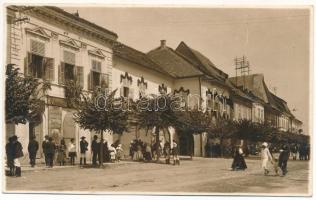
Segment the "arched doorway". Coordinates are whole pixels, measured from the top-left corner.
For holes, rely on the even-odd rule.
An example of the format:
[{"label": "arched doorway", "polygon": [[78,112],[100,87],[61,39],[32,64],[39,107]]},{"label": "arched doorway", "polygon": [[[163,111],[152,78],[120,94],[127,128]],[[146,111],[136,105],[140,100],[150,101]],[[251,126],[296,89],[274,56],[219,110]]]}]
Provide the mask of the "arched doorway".
[{"label": "arched doorway", "polygon": [[186,134],[181,134],[181,136],[179,138],[179,147],[180,155],[193,156],[194,154],[194,139],[192,134],[188,134],[188,133]]}]

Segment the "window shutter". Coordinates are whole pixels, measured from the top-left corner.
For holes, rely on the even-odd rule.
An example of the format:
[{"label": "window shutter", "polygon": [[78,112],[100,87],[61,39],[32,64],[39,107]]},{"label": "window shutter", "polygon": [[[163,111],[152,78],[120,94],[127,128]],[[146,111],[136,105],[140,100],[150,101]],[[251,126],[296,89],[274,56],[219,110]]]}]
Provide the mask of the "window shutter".
[{"label": "window shutter", "polygon": [[78,84],[83,88],[84,88],[84,80],[83,71],[83,67],[81,66],[76,66],[76,79]]},{"label": "window shutter", "polygon": [[39,55],[44,56],[45,54],[45,43],[33,40],[30,41],[31,45],[30,44],[31,48],[31,52],[36,54]]},{"label": "window shutter", "polygon": [[101,84],[100,84],[102,88],[109,88],[109,78],[108,74],[101,74]]},{"label": "window shutter", "polygon": [[68,51],[65,50],[63,51],[64,55],[63,59],[65,60],[62,60],[66,63],[70,64],[75,65],[75,53]]},{"label": "window shutter", "polygon": [[28,52],[27,51],[27,55],[25,59],[24,71],[24,75],[28,76],[29,74],[30,76],[30,69],[32,62],[32,53]]},{"label": "window shutter", "polygon": [[55,73],[54,66],[54,60],[55,59],[51,58],[44,57],[43,61],[45,74],[45,79],[50,81],[54,81],[54,71]]},{"label": "window shutter", "polygon": [[88,90],[92,90],[93,89],[92,86],[92,72],[90,71],[88,75]]},{"label": "window shutter", "polygon": [[59,66],[59,84],[64,84],[65,82],[65,78],[64,71],[65,65],[62,61],[61,64]]}]

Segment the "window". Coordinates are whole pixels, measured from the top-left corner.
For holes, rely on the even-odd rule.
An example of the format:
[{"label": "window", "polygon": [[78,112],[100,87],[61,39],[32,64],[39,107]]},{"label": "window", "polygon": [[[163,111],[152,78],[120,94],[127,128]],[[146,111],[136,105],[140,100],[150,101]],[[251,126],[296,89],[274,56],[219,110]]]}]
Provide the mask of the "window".
[{"label": "window", "polygon": [[163,94],[167,94],[167,86],[163,85],[165,84],[163,82],[162,85],[159,85],[159,89],[158,87],[159,93],[163,95]]},{"label": "window", "polygon": [[123,97],[131,99],[135,98],[134,97],[134,91],[132,87],[131,88],[132,84],[132,76],[127,72],[124,73],[126,74],[121,74],[120,81],[121,85],[120,90],[120,96]]},{"label": "window", "polygon": [[182,88],[181,86],[179,90],[175,90],[174,93],[178,98],[179,96],[179,100],[181,100],[181,105],[179,105],[183,108],[187,107],[188,102],[187,99],[188,101],[188,96],[190,92],[189,89],[185,90],[184,90],[183,86]]},{"label": "window", "polygon": [[75,53],[72,52],[67,50],[64,50],[63,53],[63,63],[62,61],[59,67],[59,84],[64,84],[69,81],[73,81],[75,82],[83,88],[85,86],[84,85],[83,67],[74,65],[76,64]]},{"label": "window", "polygon": [[140,77],[142,78],[138,80],[137,83],[139,90],[139,98],[141,98],[145,96],[147,87],[147,82],[145,82],[143,77]]},{"label": "window", "polygon": [[101,63],[102,65],[101,61],[94,59],[92,59],[91,64],[91,68],[92,68],[89,75],[89,88],[90,90],[101,89],[108,89],[109,87],[109,78],[108,74],[101,73]]},{"label": "window", "polygon": [[123,97],[128,98],[129,96],[129,88],[127,87],[123,87]]},{"label": "window", "polygon": [[31,39],[30,41],[31,51],[33,53],[44,57],[45,55],[45,43],[43,42],[41,42],[34,40]]},{"label": "window", "polygon": [[24,71],[25,75],[33,76],[33,77],[47,80],[52,81],[54,80],[54,59],[52,58],[45,57],[45,43],[30,39],[30,52],[27,53],[27,57],[25,59],[25,66]]}]

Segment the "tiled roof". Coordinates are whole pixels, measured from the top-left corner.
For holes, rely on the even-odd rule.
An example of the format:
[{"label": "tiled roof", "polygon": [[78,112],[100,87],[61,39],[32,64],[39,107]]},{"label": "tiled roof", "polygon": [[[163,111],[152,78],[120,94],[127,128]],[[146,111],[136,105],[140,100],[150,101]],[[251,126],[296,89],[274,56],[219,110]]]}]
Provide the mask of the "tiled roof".
[{"label": "tiled roof", "polygon": [[[260,100],[265,103],[272,108],[281,112],[288,114],[289,116],[293,116],[293,115],[288,107],[286,102],[282,99],[271,93],[266,85],[262,74],[254,74],[252,75],[248,75],[242,78],[238,76],[237,82],[237,86],[242,86],[245,82],[247,88],[251,91],[252,94],[247,94],[250,96],[254,96],[251,98],[257,98],[257,100]],[[236,77],[232,77],[228,79],[234,83],[236,82]]]},{"label": "tiled roof", "polygon": [[225,83],[230,87],[230,91],[232,92],[233,96],[237,96],[246,100],[250,101],[254,101],[254,99],[252,98],[247,94],[240,89],[235,86],[229,79],[226,79]]},{"label": "tiled roof", "polygon": [[159,47],[147,53],[148,56],[157,63],[166,71],[172,76],[176,78],[183,78],[185,77],[200,76],[204,74],[200,71],[182,55],[173,50],[172,48],[166,46],[164,47]]},{"label": "tiled roof", "polygon": [[113,44],[113,52],[114,56],[117,56],[121,58],[140,65],[147,68],[170,76],[170,74],[166,71],[164,69],[151,59],[144,53],[126,45],[122,43],[118,42],[116,42],[114,46]]},{"label": "tiled roof", "polygon": [[208,58],[198,51],[193,49],[186,44],[182,41],[178,46],[175,51],[185,56],[193,63],[203,72],[208,75],[217,79],[223,81],[228,78],[228,75],[222,71],[217,68],[213,62],[208,59]]},{"label": "tiled roof", "polygon": [[281,110],[285,112],[292,117],[294,117],[294,116],[291,112],[287,105],[287,102],[282,99],[279,97],[271,93],[272,96],[277,104],[276,106]]}]

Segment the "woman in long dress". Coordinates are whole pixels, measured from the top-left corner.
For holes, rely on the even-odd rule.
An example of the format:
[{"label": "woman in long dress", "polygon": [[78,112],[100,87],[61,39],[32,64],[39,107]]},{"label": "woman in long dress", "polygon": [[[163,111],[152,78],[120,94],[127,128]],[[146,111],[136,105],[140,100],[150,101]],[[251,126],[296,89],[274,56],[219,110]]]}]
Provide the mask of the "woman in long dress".
[{"label": "woman in long dress", "polygon": [[236,146],[234,153],[234,157],[232,165],[232,167],[231,167],[233,171],[238,170],[245,170],[247,167],[245,160],[243,156],[243,151],[241,147],[242,146]]},{"label": "woman in long dress", "polygon": [[262,145],[261,155],[262,167],[264,170],[264,175],[268,175],[269,173],[268,167],[268,163],[269,161],[273,163],[273,159],[270,152],[268,148],[268,145],[265,141]]}]

